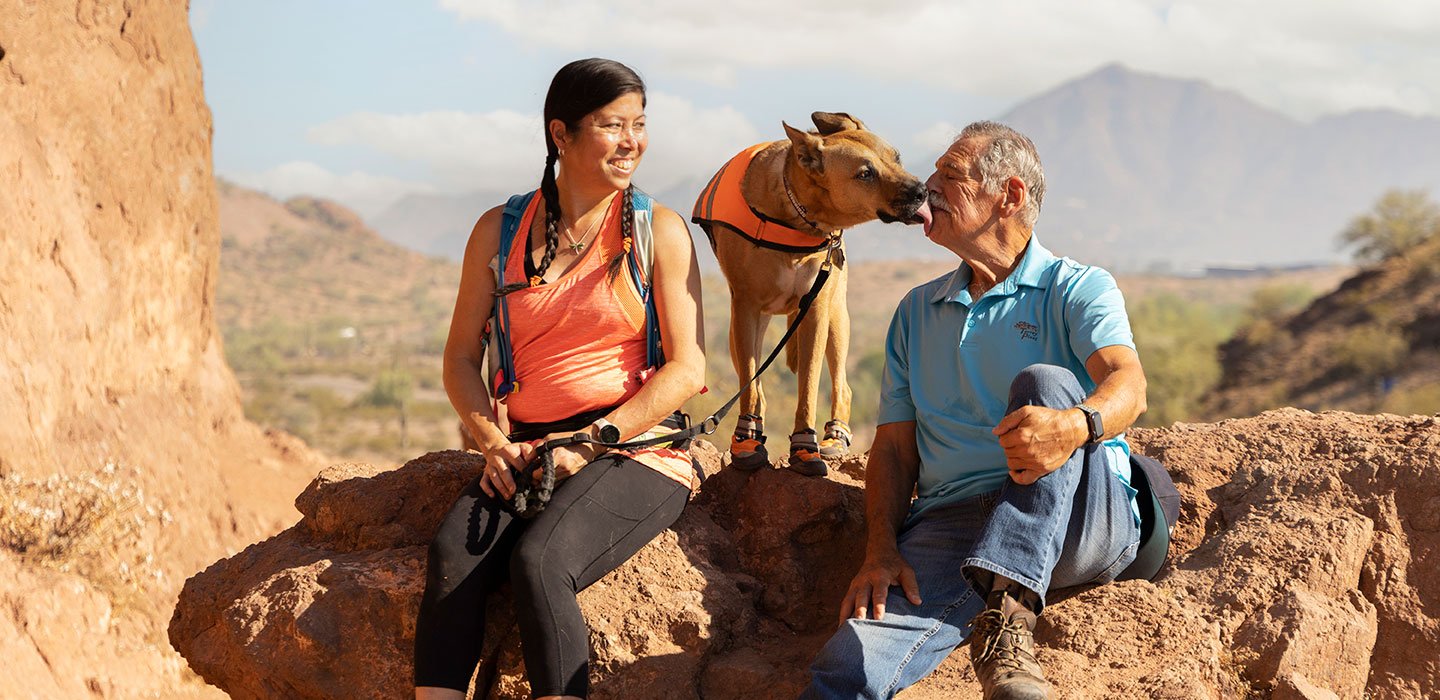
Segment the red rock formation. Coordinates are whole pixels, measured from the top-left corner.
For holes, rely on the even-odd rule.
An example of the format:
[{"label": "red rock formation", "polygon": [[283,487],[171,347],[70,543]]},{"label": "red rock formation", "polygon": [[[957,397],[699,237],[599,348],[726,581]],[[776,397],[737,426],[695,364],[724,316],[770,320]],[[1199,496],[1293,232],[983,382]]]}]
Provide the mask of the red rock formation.
[{"label": "red rock formation", "polygon": [[0,295],[0,474],[18,483],[60,475],[80,479],[124,475],[140,521],[136,538],[105,556],[144,562],[147,572],[138,600],[113,607],[115,592],[97,593],[109,583],[64,572],[33,570],[30,556],[0,557],[0,597],[7,601],[0,622],[24,633],[0,635],[0,657],[45,661],[0,683],[4,697],[126,697],[172,689],[181,667],[159,641],[159,613],[134,619],[131,611],[168,610],[183,577],[217,557],[295,521],[286,497],[314,474],[314,456],[299,443],[265,435],[243,419],[237,386],[226,366],[211,309],[219,246],[209,141],[211,125],[184,4],[159,0],[27,0],[0,10]]},{"label": "red rock formation", "polygon": [[[1156,582],[1132,582],[1065,593],[1048,608],[1037,632],[1041,657],[1063,698],[1345,698],[1431,698],[1440,694],[1440,617],[1433,608],[1440,586],[1433,574],[1440,533],[1440,418],[1306,413],[1288,408],[1245,420],[1137,431],[1135,445],[1169,464],[1185,499],[1171,561]],[[790,698],[804,683],[806,664],[829,634],[840,595],[860,557],[863,510],[858,457],[829,479],[807,479],[779,469],[748,475],[726,470],[708,480],[676,526],[579,598],[591,627],[593,696],[600,698]],[[422,586],[426,542],[452,498],[479,465],[478,457],[457,451],[429,454],[392,473],[349,464],[327,470],[296,502],[305,516],[295,528],[212,567],[188,581],[170,628],[171,639],[201,675],[239,698],[391,698],[408,692],[411,628]],[[476,697],[523,698],[527,693],[507,594],[493,600]],[[964,651],[953,655],[931,678],[900,695],[908,700],[980,696]],[[719,456],[706,448],[700,458],[713,471]]]}]

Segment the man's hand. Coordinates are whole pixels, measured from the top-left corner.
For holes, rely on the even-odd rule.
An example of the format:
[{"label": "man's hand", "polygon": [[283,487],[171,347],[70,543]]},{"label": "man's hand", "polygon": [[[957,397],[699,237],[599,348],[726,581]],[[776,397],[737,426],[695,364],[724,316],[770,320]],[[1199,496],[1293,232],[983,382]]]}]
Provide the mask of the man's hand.
[{"label": "man's hand", "polygon": [[921,603],[914,571],[893,547],[887,551],[875,556],[868,555],[850,586],[842,604],[840,622],[851,617],[864,620],[868,611],[876,621],[882,619],[889,587],[899,584],[910,602],[917,605]]},{"label": "man's hand", "polygon": [[999,437],[999,444],[1004,448],[1011,478],[1017,483],[1025,485],[1032,484],[1041,477],[1059,468],[1075,450],[1084,445],[1089,435],[1083,413],[1077,409],[1057,410],[1040,406],[1024,406],[1005,416],[992,432]]}]

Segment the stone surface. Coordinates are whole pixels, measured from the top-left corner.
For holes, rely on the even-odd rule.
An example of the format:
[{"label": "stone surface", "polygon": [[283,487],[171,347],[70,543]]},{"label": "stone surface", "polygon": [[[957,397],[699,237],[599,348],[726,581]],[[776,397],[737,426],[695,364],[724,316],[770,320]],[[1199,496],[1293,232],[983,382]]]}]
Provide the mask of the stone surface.
[{"label": "stone surface", "polygon": [[0,9],[0,388],[0,476],[20,483],[64,477],[82,480],[120,475],[138,507],[139,537],[104,551],[118,562],[142,562],[146,575],[114,584],[40,566],[30,552],[0,565],[15,572],[0,577],[0,622],[22,632],[0,635],[0,658],[42,660],[0,680],[0,696],[45,698],[181,696],[188,692],[182,664],[163,642],[163,621],[184,577],[213,560],[296,521],[289,498],[314,475],[320,462],[306,447],[285,436],[267,436],[243,418],[238,387],[226,365],[212,311],[219,242],[210,154],[210,116],[203,99],[199,60],[189,32],[186,4],[159,0],[17,0]]},{"label": "stone surface", "polygon": [[[1440,586],[1432,575],[1440,534],[1426,527],[1427,507],[1440,493],[1440,418],[1359,415],[1286,410],[1242,420],[1135,431],[1135,447],[1167,462],[1185,499],[1171,559],[1155,583],[1138,581],[1058,593],[1037,628],[1039,655],[1061,698],[1149,698],[1321,697],[1428,698],[1440,694],[1440,623],[1433,608]],[[806,478],[778,468],[749,475],[724,469],[707,479],[678,524],[579,597],[591,629],[594,698],[793,698],[805,682],[805,667],[829,634],[840,595],[863,554],[863,459],[851,456],[824,478]],[[479,458],[459,451],[428,454],[391,473],[349,464],[327,470],[297,501],[305,517],[292,529],[215,565],[188,581],[170,628],[171,639],[201,675],[239,698],[401,697],[407,692],[409,647],[423,574],[424,545],[455,493],[478,468]],[[506,590],[491,600],[486,648],[476,686],[476,697],[523,698],[527,691]],[[953,654],[935,674],[900,695],[907,700],[979,696],[964,653]],[[713,448],[703,447],[698,456],[710,473],[721,463]]]}]

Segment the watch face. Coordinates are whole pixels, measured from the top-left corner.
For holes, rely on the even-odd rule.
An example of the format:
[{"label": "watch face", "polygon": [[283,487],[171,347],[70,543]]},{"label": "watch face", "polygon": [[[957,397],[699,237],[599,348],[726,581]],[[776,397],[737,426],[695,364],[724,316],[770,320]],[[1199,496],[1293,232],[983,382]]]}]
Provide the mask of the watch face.
[{"label": "watch face", "polygon": [[600,427],[598,434],[599,440],[608,443],[617,443],[620,439],[620,432],[618,427],[612,424],[607,424]]}]

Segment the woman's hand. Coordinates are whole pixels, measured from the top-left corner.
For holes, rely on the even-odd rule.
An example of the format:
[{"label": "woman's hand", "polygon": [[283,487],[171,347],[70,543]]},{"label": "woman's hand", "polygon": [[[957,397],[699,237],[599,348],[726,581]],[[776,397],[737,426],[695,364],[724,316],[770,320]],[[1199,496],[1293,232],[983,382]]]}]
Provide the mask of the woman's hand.
[{"label": "woman's hand", "polygon": [[[557,482],[573,475],[601,455],[606,449],[592,443],[579,443],[552,450],[555,464],[555,474]],[[568,438],[574,435],[576,431],[551,433],[545,437],[546,441],[556,439]],[[534,475],[537,480],[541,477],[538,468]]]},{"label": "woman's hand", "polygon": [[509,499],[514,495],[516,488],[512,471],[524,468],[534,456],[535,448],[529,443],[508,443],[495,448],[486,450],[484,454],[486,462],[480,483],[482,489],[488,496]]}]

